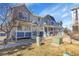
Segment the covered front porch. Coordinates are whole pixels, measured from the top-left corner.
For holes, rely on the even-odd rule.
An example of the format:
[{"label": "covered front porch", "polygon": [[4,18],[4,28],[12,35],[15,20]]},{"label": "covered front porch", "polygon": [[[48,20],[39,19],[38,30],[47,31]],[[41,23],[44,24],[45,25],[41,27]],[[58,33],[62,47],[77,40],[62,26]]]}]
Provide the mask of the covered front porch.
[{"label": "covered front porch", "polygon": [[43,33],[44,31],[44,36],[54,36],[60,34],[62,35],[63,29],[62,31],[62,27],[57,26],[45,25],[43,31],[44,29]]}]

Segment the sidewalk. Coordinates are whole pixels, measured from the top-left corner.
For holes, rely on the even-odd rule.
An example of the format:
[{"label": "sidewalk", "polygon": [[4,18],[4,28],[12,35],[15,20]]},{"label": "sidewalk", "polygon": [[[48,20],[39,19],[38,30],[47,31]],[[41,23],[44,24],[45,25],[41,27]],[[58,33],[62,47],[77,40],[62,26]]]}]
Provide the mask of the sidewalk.
[{"label": "sidewalk", "polygon": [[26,43],[28,42],[17,42],[15,43],[9,43],[5,45],[0,45],[0,49],[4,49],[13,47],[26,45],[27,46],[28,45],[32,45],[32,43],[30,42]]}]

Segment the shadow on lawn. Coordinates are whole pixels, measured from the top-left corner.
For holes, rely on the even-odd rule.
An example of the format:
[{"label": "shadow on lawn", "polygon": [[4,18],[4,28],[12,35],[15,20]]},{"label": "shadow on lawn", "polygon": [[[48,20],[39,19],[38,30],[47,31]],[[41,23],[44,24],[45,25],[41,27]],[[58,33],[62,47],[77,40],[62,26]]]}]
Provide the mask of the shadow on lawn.
[{"label": "shadow on lawn", "polygon": [[[25,43],[29,42],[33,42],[31,44],[25,45],[14,47],[3,49],[0,50],[0,56],[8,55],[12,55],[18,52],[26,49],[30,50],[35,49],[30,47],[33,43],[36,43],[36,40],[30,40],[32,41],[28,41]],[[15,55],[19,56],[22,56],[24,54],[20,53]],[[40,45],[45,45],[43,43]]]},{"label": "shadow on lawn", "polygon": [[[32,45],[27,45],[29,46],[20,46],[9,48],[0,50],[0,56],[9,55],[11,55],[18,52],[19,51],[25,50],[26,49]],[[22,56],[22,53],[18,54],[15,55],[19,56]],[[30,48],[27,50],[31,50],[31,48]]]}]

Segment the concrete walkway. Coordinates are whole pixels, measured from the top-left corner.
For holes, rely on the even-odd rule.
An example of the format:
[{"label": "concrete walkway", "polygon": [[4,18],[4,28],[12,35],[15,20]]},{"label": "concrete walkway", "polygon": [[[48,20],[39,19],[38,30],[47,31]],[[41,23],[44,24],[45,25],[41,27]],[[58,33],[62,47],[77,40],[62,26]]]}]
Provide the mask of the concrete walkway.
[{"label": "concrete walkway", "polygon": [[4,49],[13,47],[26,45],[32,45],[32,43],[30,41],[29,43],[23,42],[17,42],[15,43],[9,43],[5,45],[0,45],[0,49]]}]

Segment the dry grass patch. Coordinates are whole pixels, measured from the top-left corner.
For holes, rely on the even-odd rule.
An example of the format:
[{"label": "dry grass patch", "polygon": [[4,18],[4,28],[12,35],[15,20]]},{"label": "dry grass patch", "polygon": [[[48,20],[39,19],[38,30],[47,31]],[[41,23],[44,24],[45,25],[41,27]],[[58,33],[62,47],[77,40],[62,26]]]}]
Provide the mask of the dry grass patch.
[{"label": "dry grass patch", "polygon": [[[41,47],[36,46],[36,43],[33,44],[33,45],[26,47],[28,46],[24,46],[16,47],[12,49],[12,48],[5,51],[5,52],[8,51],[13,53],[8,53],[2,55],[7,55],[20,56],[63,56],[64,51],[66,51],[70,53],[72,55],[78,56],[79,54],[79,45],[69,44],[65,43],[67,44],[62,44],[58,46],[55,46],[51,45],[52,41],[52,37],[51,39],[46,39],[44,42],[46,43],[40,46]],[[15,52],[13,52],[13,51],[14,51]],[[3,53],[3,52],[2,51],[2,53]]]}]

